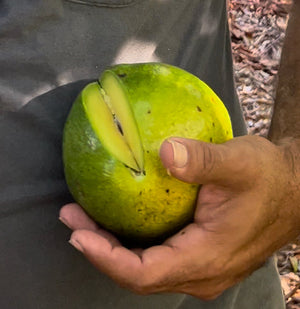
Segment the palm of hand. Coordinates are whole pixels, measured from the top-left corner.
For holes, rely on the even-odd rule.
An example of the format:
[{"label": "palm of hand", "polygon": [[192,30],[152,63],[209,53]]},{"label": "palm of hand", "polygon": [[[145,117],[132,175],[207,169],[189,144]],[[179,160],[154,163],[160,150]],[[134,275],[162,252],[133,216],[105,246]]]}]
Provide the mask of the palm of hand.
[{"label": "palm of hand", "polygon": [[[280,190],[288,176],[286,163],[278,147],[261,138],[246,137],[233,140],[221,146],[211,145],[209,150],[202,142],[190,141],[186,144],[189,155],[187,165],[179,168],[173,165],[175,159],[169,144],[163,149],[162,162],[174,176],[184,181],[202,183],[199,193],[194,222],[159,246],[155,246],[144,250],[140,249],[130,250],[122,246],[114,236],[99,228],[83,211],[77,204],[70,204],[62,208],[60,216],[73,231],[71,243],[81,251],[96,268],[110,276],[120,285],[141,294],[164,292],[186,293],[204,299],[214,298],[258,268],[276,249],[283,245],[292,232],[282,233],[282,224],[287,218],[279,208],[285,200],[284,190]],[[282,162],[279,169],[274,168],[279,159]]]}]

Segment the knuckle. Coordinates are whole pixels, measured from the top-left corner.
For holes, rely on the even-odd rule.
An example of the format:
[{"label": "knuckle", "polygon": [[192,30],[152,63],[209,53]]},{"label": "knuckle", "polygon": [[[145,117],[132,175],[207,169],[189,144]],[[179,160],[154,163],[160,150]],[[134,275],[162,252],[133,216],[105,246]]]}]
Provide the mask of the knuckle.
[{"label": "knuckle", "polygon": [[200,168],[202,169],[201,173],[206,176],[210,174],[210,173],[213,169],[215,165],[216,160],[215,157],[215,153],[212,149],[211,145],[206,145],[197,148],[196,157],[198,164],[200,164]]},{"label": "knuckle", "polygon": [[140,284],[135,284],[132,288],[131,290],[135,292],[136,294],[141,295],[147,295],[151,294],[151,290],[147,287]]},{"label": "knuckle", "polygon": [[151,291],[143,287],[141,287],[136,289],[135,288],[135,292],[136,294],[144,296],[152,294],[151,293]]},{"label": "knuckle", "polygon": [[148,295],[152,293],[153,293],[153,284],[149,281],[144,278],[146,277],[142,277],[134,282],[131,286],[131,290],[133,290],[136,294],[143,295]]},{"label": "knuckle", "polygon": [[198,297],[205,301],[215,300],[217,298],[221,295],[223,294],[223,293],[226,289],[226,287],[221,284],[210,288],[205,291],[202,291],[201,295]]},{"label": "knuckle", "polygon": [[232,286],[232,281],[229,285],[225,278],[222,282],[220,278],[217,280],[220,282],[215,281],[215,283],[209,287],[205,292],[204,290],[202,296],[201,294],[201,299],[206,300],[214,300],[224,293],[223,292],[231,286]]},{"label": "knuckle", "polygon": [[207,293],[206,293],[202,295],[201,294],[201,299],[205,301],[209,301],[214,300],[219,297],[222,293],[215,291]]}]

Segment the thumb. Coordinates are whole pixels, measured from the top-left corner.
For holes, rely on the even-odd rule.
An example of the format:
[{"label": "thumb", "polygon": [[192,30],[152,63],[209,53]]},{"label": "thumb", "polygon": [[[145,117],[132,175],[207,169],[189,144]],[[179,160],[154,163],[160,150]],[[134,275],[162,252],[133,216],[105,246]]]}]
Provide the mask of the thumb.
[{"label": "thumb", "polygon": [[163,165],[169,172],[173,176],[185,182],[201,184],[216,183],[226,185],[232,183],[234,177],[234,182],[245,181],[245,172],[247,172],[249,162],[245,159],[250,157],[247,154],[247,150],[244,143],[239,143],[233,140],[222,144],[212,144],[190,139],[173,137],[164,141],[160,149],[160,154]]}]

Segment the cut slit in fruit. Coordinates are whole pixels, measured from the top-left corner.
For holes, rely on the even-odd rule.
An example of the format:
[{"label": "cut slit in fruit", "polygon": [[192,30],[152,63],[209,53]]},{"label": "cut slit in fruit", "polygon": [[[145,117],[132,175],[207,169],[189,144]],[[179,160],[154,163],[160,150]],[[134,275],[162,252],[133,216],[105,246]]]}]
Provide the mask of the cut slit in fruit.
[{"label": "cut slit in fruit", "polygon": [[118,129],[122,136],[123,135],[124,135],[122,127],[118,119],[114,116],[114,120],[115,124],[116,125]]},{"label": "cut slit in fruit", "polygon": [[[124,104],[124,102],[115,102],[115,97],[112,99],[100,85],[96,82],[94,82],[85,87],[82,95],[83,97],[83,104],[92,127],[104,148],[114,157],[139,174],[143,171],[143,164],[136,159],[135,149],[132,149],[126,137],[133,131],[134,142],[136,142],[136,137],[138,137],[138,141],[141,148],[141,144],[134,118],[127,101],[125,101],[126,106],[120,108],[118,105]],[[126,114],[121,116],[121,120],[119,117],[120,112]],[[138,157],[141,155],[138,152]]]},{"label": "cut slit in fruit", "polygon": [[143,150],[141,141],[136,121],[127,98],[126,91],[122,84],[122,80],[114,73],[108,70],[101,76],[100,83],[106,95],[105,98],[107,98],[109,106],[112,110],[120,124],[123,134],[125,140],[134,157],[139,168],[138,171],[143,171],[144,167],[144,163]]},{"label": "cut slit in fruit", "polygon": [[100,92],[103,98],[109,109],[110,109],[113,116],[113,118],[114,122],[118,129],[121,134],[124,135],[123,130],[121,124],[116,115],[114,111],[111,102],[110,104],[110,99],[103,89],[101,84],[100,81],[97,81],[100,87]]}]

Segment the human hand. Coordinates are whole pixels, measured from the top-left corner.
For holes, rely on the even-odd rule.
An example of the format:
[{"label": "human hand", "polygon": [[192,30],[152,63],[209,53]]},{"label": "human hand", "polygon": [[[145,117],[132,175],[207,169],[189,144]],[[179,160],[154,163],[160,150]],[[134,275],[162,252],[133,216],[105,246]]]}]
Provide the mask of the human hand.
[{"label": "human hand", "polygon": [[121,286],[140,294],[148,294],[164,292],[186,293],[205,300],[212,299],[259,268],[271,254],[299,233],[299,209],[296,207],[299,199],[299,181],[297,177],[291,147],[285,145],[277,146],[262,137],[248,136],[234,139],[223,144],[217,145],[179,138],[173,138],[163,143],[160,152],[162,163],[174,177],[186,182],[202,184],[198,197],[197,206],[193,222],[161,245],[144,249],[127,249],[111,234],[99,228],[84,212],[77,204],[68,204],[61,209],[60,219],[73,230],[70,243],[83,253],[88,260],[99,270],[110,276]]}]

